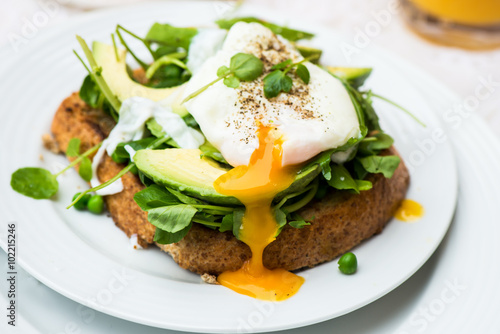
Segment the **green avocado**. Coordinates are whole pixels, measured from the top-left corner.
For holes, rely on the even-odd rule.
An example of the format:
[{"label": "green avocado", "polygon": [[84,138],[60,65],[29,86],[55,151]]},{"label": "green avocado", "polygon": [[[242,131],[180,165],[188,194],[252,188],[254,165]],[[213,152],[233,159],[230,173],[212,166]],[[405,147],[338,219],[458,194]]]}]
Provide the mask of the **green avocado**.
[{"label": "green avocado", "polygon": [[327,70],[334,75],[346,80],[353,86],[356,88],[360,87],[364,82],[370,75],[372,71],[372,68],[356,68],[342,67],[338,67],[326,66]]},{"label": "green avocado", "polygon": [[[202,153],[199,149],[166,149],[162,150],[138,150],[134,157],[134,161],[138,169],[157,184],[176,189],[186,194],[208,202],[225,205],[242,205],[240,201],[234,197],[223,195],[217,192],[213,186],[214,181],[220,176],[227,172],[228,170],[209,158],[201,157]],[[309,184],[321,171],[320,165],[311,165],[298,173],[294,182],[288,189],[280,193],[276,198],[278,200],[291,193],[299,191]]]},{"label": "green avocado", "polygon": [[131,97],[138,96],[150,99],[154,101],[160,101],[177,92],[179,103],[174,103],[172,110],[182,116],[187,115],[187,109],[180,107],[183,85],[177,87],[165,88],[153,88],[147,87],[131,79],[127,71],[126,56],[127,51],[122,49],[117,49],[116,54],[114,47],[110,45],[96,41],[93,44],[92,53],[99,67],[102,67],[102,75],[110,89],[117,97],[121,101]]}]

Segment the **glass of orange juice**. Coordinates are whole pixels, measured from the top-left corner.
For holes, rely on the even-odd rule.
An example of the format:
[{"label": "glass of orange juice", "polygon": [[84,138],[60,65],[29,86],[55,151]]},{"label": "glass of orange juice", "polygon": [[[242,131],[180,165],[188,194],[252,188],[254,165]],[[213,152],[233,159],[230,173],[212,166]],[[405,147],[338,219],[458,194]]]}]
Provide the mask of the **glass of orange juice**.
[{"label": "glass of orange juice", "polygon": [[500,47],[500,0],[400,0],[402,5],[402,12],[405,20],[411,29],[420,35],[430,40],[441,44],[461,47],[469,49],[486,49]]}]

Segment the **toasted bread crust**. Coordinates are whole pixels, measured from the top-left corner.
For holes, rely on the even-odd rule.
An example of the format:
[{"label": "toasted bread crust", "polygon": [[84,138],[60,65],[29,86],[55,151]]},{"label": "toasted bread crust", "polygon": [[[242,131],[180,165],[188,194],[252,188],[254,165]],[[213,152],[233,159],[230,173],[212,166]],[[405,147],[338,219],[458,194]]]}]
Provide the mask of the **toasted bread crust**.
[{"label": "toasted bread crust", "polygon": [[[314,266],[333,259],[375,234],[380,233],[404,198],[409,185],[409,176],[407,168],[402,162],[391,179],[386,179],[380,174],[370,176],[374,188],[358,195],[332,191],[324,199],[313,201],[298,212],[304,218],[311,221],[311,225],[298,229],[286,226],[276,240],[264,250],[264,265],[269,268],[283,268],[291,270]],[[181,267],[199,274],[210,274],[217,275],[227,270],[237,270],[252,255],[248,246],[235,238],[231,232],[221,233],[194,223],[192,229],[183,240],[175,244],[157,246],[172,256]],[[114,122],[102,112],[89,108],[75,92],[62,103],[55,115],[52,126],[52,132],[60,148],[65,151],[70,139],[74,137],[80,138],[84,149],[91,147],[103,140],[108,134]],[[122,179],[125,188],[121,193],[105,197],[106,205],[116,225],[128,235],[137,234],[142,246],[153,242],[155,227],[147,221],[147,214],[140,209],[133,200],[134,194],[144,188],[137,176],[127,173]],[[106,155],[98,168],[98,176],[101,181],[107,180],[118,173],[124,166],[117,164]],[[391,148],[387,154],[397,154],[395,149]]]}]

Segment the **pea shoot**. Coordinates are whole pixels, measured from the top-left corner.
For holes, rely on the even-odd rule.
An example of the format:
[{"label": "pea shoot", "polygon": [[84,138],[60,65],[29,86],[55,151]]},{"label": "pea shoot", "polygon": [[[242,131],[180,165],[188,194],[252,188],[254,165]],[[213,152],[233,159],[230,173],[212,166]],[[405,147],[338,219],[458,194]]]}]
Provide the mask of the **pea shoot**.
[{"label": "pea shoot", "polygon": [[339,269],[343,274],[350,275],[356,272],[357,268],[357,259],[355,255],[351,252],[347,252],[349,253],[346,253],[340,258],[338,262],[339,266]]},{"label": "pea shoot", "polygon": [[263,64],[261,60],[252,54],[238,53],[231,58],[229,67],[225,66],[219,67],[217,71],[217,79],[209,83],[188,96],[181,102],[184,103],[199,95],[212,85],[221,80],[228,87],[233,88],[237,88],[241,81],[252,81],[259,77],[263,71]]},{"label": "pea shoot", "polygon": [[21,194],[36,199],[49,199],[57,193],[59,186],[57,179],[57,177],[65,172],[69,169],[81,162],[90,155],[96,151],[102,144],[98,144],[80,155],[62,170],[55,174],[53,174],[49,171],[43,168],[35,167],[30,167],[20,168],[12,174],[11,181],[11,185],[12,189]]}]

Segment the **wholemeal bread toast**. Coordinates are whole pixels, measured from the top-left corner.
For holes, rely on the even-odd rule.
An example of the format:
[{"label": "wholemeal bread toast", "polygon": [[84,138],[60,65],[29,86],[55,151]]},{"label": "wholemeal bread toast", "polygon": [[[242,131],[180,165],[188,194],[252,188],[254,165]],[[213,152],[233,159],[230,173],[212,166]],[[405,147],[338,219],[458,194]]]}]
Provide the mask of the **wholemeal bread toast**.
[{"label": "wholemeal bread toast", "polygon": [[[312,224],[299,229],[286,226],[274,242],[264,250],[264,265],[269,268],[281,268],[292,270],[313,266],[333,259],[375,234],[381,232],[405,196],[409,183],[409,173],[402,161],[391,179],[387,179],[380,174],[372,174],[369,179],[373,184],[373,188],[358,195],[333,190],[323,199],[312,202],[297,212]],[[227,270],[235,270],[241,267],[244,261],[250,258],[251,252],[247,245],[236,239],[230,231],[222,233],[194,223],[192,228],[185,238],[178,243],[166,245],[158,245],[161,249],[170,254],[181,267],[199,274],[207,273],[216,275]],[[79,98],[78,93],[74,93],[62,102],[54,117],[51,131],[61,151],[65,152],[71,138],[77,137],[81,140],[83,151],[97,144],[107,136],[114,125],[113,119],[100,110],[92,109]],[[147,213],[141,210],[133,199],[134,194],[144,188],[137,176],[127,172],[122,178],[124,190],[117,194],[104,197],[107,207],[116,225],[129,236],[137,234],[139,242],[143,247],[153,243],[155,227],[147,221]],[[116,163],[106,155],[96,172],[102,183],[117,174],[124,166]],[[393,147],[386,153],[398,154]]]}]

